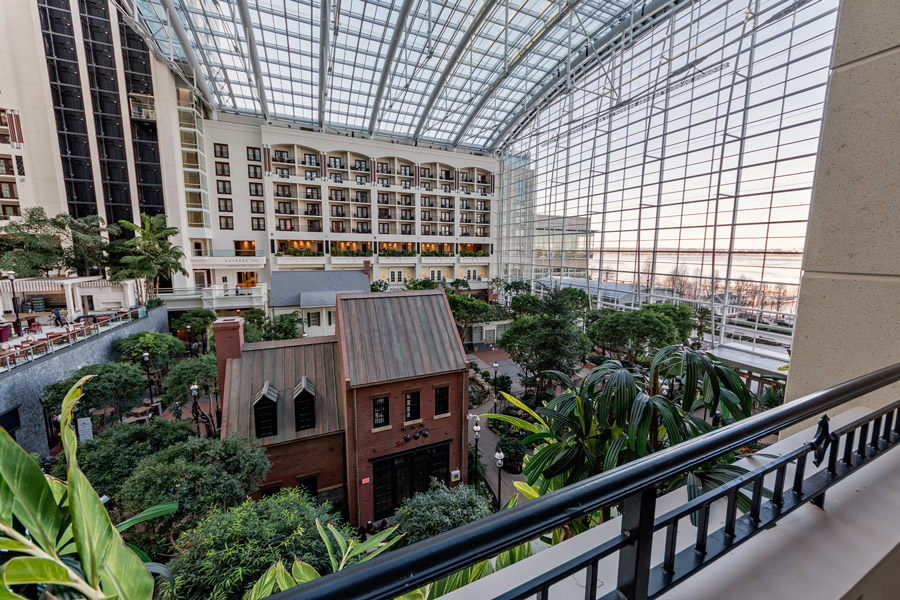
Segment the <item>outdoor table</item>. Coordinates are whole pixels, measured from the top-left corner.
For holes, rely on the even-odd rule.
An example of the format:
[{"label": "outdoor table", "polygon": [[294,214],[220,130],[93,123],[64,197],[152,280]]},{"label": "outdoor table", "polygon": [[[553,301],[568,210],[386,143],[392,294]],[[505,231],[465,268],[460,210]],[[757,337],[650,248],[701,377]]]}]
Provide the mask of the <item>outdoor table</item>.
[{"label": "outdoor table", "polygon": [[108,416],[115,412],[115,407],[111,406],[106,406],[108,407],[93,409],[95,410],[90,411],[92,415],[99,416]]},{"label": "outdoor table", "polygon": [[152,410],[153,410],[152,406],[141,406],[136,408],[135,408],[130,411],[131,414],[137,416],[141,416]]}]

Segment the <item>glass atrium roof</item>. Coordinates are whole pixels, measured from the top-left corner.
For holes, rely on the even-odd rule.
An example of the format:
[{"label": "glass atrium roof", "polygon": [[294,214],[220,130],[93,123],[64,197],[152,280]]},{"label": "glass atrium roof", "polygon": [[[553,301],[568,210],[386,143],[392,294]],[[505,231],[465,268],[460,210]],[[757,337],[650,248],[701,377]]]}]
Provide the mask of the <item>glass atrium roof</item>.
[{"label": "glass atrium roof", "polygon": [[[665,4],[659,0],[337,0],[324,3],[318,0],[135,0],[132,23],[178,68],[195,58],[205,78],[209,101],[219,110],[295,121],[315,127],[479,150],[491,149],[503,141],[497,137],[513,119],[524,117],[526,106],[567,72],[568,64],[597,50],[591,43],[641,17],[645,8]],[[178,39],[188,40],[191,57],[186,54]],[[174,10],[178,23],[170,22],[168,9]]]}]

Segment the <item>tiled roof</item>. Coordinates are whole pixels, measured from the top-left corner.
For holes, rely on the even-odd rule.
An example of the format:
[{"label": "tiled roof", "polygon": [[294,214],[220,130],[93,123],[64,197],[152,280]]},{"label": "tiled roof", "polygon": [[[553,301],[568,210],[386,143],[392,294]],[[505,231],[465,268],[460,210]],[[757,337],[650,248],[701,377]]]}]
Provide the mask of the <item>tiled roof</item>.
[{"label": "tiled roof", "polygon": [[352,388],[376,383],[465,369],[466,359],[456,326],[443,291],[438,290],[376,293],[339,295],[337,308],[338,330],[342,343],[345,372]]},{"label": "tiled roof", "polygon": [[[262,439],[264,444],[285,442],[344,430],[344,417],[337,368],[339,357],[336,338],[331,336],[268,342],[251,343],[243,345],[241,358],[230,359],[225,404],[223,430],[230,432],[236,431],[243,437],[255,439],[252,404],[255,398],[268,383],[268,394],[277,393],[277,436]],[[315,393],[316,427],[297,432],[295,428],[293,395],[298,386]]]},{"label": "tiled roof", "polygon": [[322,271],[273,271],[271,276],[269,305],[273,307],[292,306],[309,307],[334,306],[337,293],[348,293],[367,292],[371,289],[368,277],[363,270],[324,270]]}]

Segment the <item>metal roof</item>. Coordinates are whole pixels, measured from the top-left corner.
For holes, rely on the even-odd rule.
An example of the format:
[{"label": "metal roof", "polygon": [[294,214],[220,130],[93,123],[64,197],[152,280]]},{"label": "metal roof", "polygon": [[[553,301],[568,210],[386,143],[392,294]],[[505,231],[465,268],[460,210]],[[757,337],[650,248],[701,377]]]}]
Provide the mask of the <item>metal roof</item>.
[{"label": "metal roof", "polygon": [[339,296],[337,311],[337,333],[340,337],[346,376],[353,387],[467,369],[467,363],[462,344],[443,290],[427,290],[389,293],[371,293]]},{"label": "metal roof", "polygon": [[371,289],[368,277],[364,271],[352,270],[323,270],[321,271],[274,271],[271,275],[269,306],[274,307],[284,307],[297,306],[304,308],[335,306],[337,293],[352,293],[367,292]]},{"label": "metal roof", "polygon": [[475,150],[490,150],[503,143],[563,88],[570,89],[579,76],[610,52],[630,44],[668,12],[690,4],[691,0],[424,0],[148,0],[118,0],[129,22],[153,47],[155,54],[184,76],[199,71],[197,90],[214,109],[306,124],[317,129],[331,129],[414,142],[422,141]]},{"label": "metal roof", "polygon": [[[337,362],[339,358],[336,338],[331,336],[270,342],[249,343],[243,346],[240,358],[230,359],[225,392],[224,426],[223,431],[231,432],[236,431],[243,437],[255,439],[252,403],[266,386],[270,393],[277,392],[277,435],[261,440],[267,445],[342,431],[344,426],[341,386],[338,376]],[[315,394],[316,428],[295,431],[293,392],[300,384]]]}]

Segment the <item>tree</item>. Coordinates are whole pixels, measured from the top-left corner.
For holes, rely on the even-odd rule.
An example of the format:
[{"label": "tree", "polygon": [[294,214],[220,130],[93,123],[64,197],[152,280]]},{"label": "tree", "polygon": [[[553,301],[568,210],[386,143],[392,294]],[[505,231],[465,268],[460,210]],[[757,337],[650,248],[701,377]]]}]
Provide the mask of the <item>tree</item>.
[{"label": "tree", "polygon": [[178,234],[178,229],[166,225],[166,214],[153,215],[141,214],[141,226],[122,220],[118,222],[122,228],[133,233],[134,237],[118,241],[110,251],[116,255],[116,263],[111,266],[111,279],[116,282],[131,278],[142,281],[137,287],[139,301],[143,304],[157,297],[160,277],[169,277],[174,273],[189,275],[182,265],[184,255],[181,248],[171,243],[169,239]]},{"label": "tree", "polygon": [[398,526],[398,531],[405,534],[401,544],[408,545],[429,538],[454,528],[487,516],[491,511],[488,500],[485,495],[474,486],[460,485],[450,488],[433,478],[427,492],[420,492],[404,501],[394,517],[393,523]]},{"label": "tree", "polygon": [[690,339],[696,325],[696,322],[693,311],[689,305],[682,304],[665,303],[647,304],[646,306],[641,309],[656,312],[669,318],[677,331],[678,337],[678,341],[684,342]]},{"label": "tree", "polygon": [[513,296],[532,292],[531,284],[522,280],[515,280],[517,281],[512,281],[505,284],[505,289],[506,293]]},{"label": "tree", "polygon": [[208,331],[213,322],[218,318],[215,312],[207,309],[196,309],[187,312],[170,322],[170,330],[176,332],[183,330],[190,326],[191,336],[195,343],[204,344],[208,338]]},{"label": "tree", "polygon": [[440,289],[446,286],[441,282],[425,278],[421,279],[411,279],[405,282],[405,290],[421,290]]},{"label": "tree", "polygon": [[222,509],[237,505],[256,489],[270,467],[262,447],[232,434],[222,439],[194,437],[161,450],[141,461],[121,486],[116,512],[123,517],[130,517],[155,504],[177,501],[179,506],[177,511],[128,536],[129,540],[152,554],[162,556],[171,552],[172,545],[183,530],[190,527],[208,511],[215,508]]},{"label": "tree", "polygon": [[578,318],[585,319],[587,314],[591,309],[591,303],[590,296],[583,290],[576,288],[561,288],[559,291],[560,296],[564,298],[569,304],[572,311]]},{"label": "tree", "polygon": [[52,219],[53,224],[61,243],[63,264],[66,270],[73,272],[80,276],[84,276],[97,274],[109,264],[108,254],[110,247],[108,236],[118,235],[121,231],[119,227],[115,225],[105,226],[104,220],[98,215],[90,215],[80,218],[76,218],[67,213],[61,213]]},{"label": "tree", "polygon": [[501,277],[497,276],[492,278],[489,282],[489,286],[493,296],[496,298],[497,297],[506,290],[506,281]]},{"label": "tree", "polygon": [[671,319],[665,314],[645,306],[637,310],[615,311],[608,312],[589,329],[589,338],[606,353],[617,355],[621,358],[630,362],[635,362],[642,358],[653,348],[661,348],[679,341],[679,333]]},{"label": "tree", "polygon": [[321,572],[330,570],[328,550],[317,532],[316,521],[334,524],[340,533],[353,540],[350,528],[340,522],[340,518],[329,503],[319,503],[298,488],[291,488],[256,501],[248,500],[229,509],[215,508],[180,537],[175,547],[175,555],[169,565],[176,584],[165,591],[165,597],[183,599],[240,598],[271,565],[280,561],[302,560]]},{"label": "tree", "polygon": [[389,288],[389,282],[383,279],[379,279],[370,284],[370,290],[373,292],[387,292]]},{"label": "tree", "polygon": [[466,340],[470,335],[472,330],[475,325],[488,321],[490,317],[493,313],[491,305],[486,302],[467,295],[451,294],[447,296],[451,310],[462,340]]},{"label": "tree", "polygon": [[211,396],[213,392],[218,393],[218,374],[216,358],[216,354],[211,353],[180,361],[171,369],[164,381],[163,403],[168,407],[172,406],[177,403],[182,406],[193,400],[190,393],[191,385],[198,384],[200,391],[198,399]]},{"label": "tree", "polygon": [[[103,431],[92,440],[82,441],[79,453],[79,465],[94,488],[114,499],[118,497],[121,486],[141,461],[161,450],[178,443],[185,441],[194,435],[188,423],[170,421],[163,419],[153,419],[145,424],[117,424]],[[65,455],[61,454],[52,468],[52,475],[60,479],[65,479],[68,467]]]},{"label": "tree", "polygon": [[43,276],[64,267],[63,252],[53,219],[48,218],[43,208],[30,208],[24,210],[20,219],[15,220],[0,229],[3,235],[4,247],[0,253],[0,270],[11,270],[19,277],[28,277]]},{"label": "tree", "polygon": [[42,400],[50,414],[60,414],[63,400],[70,389],[85,376],[94,376],[84,382],[80,401],[75,410],[76,417],[88,417],[93,409],[106,407],[112,402],[115,408],[114,413],[118,419],[127,411],[141,402],[141,394],[146,385],[143,370],[134,364],[112,362],[87,365],[79,368],[69,377],[63,380],[51,383],[44,387]]},{"label": "tree", "polygon": [[467,290],[471,289],[469,282],[465,279],[457,278],[450,283],[450,287],[453,292],[457,293],[461,290]]},{"label": "tree", "polygon": [[528,293],[524,293],[514,296],[510,302],[510,308],[517,317],[536,314],[542,312],[543,308],[543,301],[535,295]]},{"label": "tree", "polygon": [[148,352],[151,366],[166,371],[175,358],[182,356],[186,350],[184,343],[170,334],[150,331],[142,331],[120,338],[115,344],[122,360],[144,367],[143,353]]},{"label": "tree", "polygon": [[303,319],[299,312],[295,311],[288,314],[279,315],[266,320],[262,333],[263,339],[267,341],[294,339],[298,337],[298,328],[302,327]]}]

